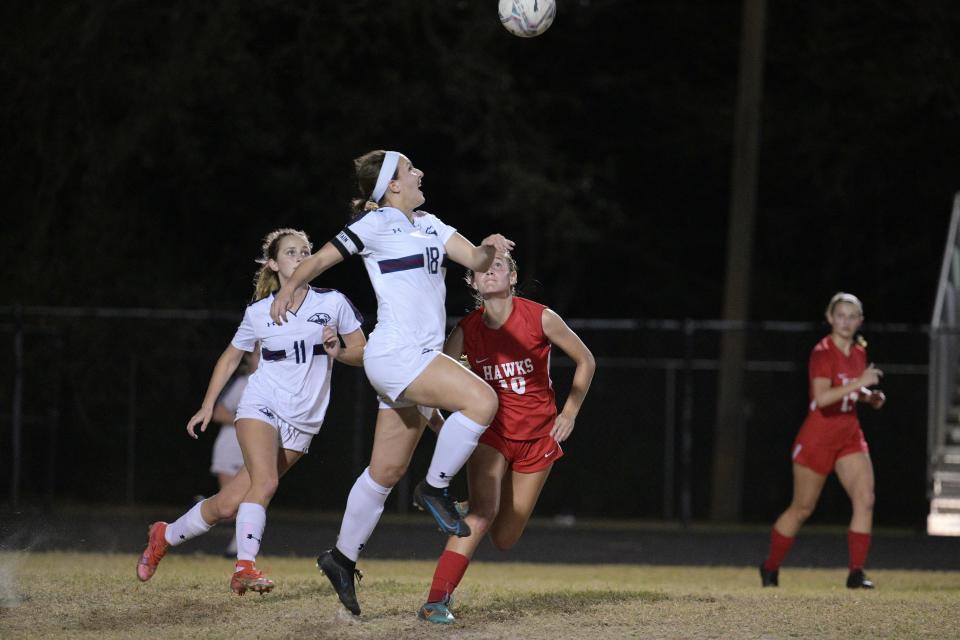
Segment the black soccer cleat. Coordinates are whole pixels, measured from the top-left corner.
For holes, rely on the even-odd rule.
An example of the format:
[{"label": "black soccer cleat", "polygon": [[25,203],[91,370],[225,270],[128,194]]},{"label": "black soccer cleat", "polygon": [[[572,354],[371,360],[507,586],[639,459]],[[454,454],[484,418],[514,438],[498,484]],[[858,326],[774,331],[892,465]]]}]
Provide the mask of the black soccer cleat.
[{"label": "black soccer cleat", "polygon": [[427,512],[434,517],[440,531],[445,534],[460,537],[468,537],[471,532],[469,527],[464,521],[453,500],[449,495],[447,488],[438,489],[429,485],[423,479],[415,488],[413,494],[413,505],[419,509]]},{"label": "black soccer cleat", "polygon": [[759,568],[762,584],[763,587],[778,587],[778,574],[779,570],[777,569],[771,571],[766,569],[763,563],[762,563]]},{"label": "black soccer cleat", "polygon": [[875,587],[874,583],[866,577],[862,569],[856,569],[849,573],[846,583],[847,588],[852,589],[874,589]]},{"label": "black soccer cleat", "polygon": [[345,567],[339,563],[332,553],[332,548],[321,553],[317,560],[317,566],[329,580],[343,605],[355,616],[359,616],[361,612],[355,590],[354,577],[358,583],[362,578],[362,573],[359,569]]}]

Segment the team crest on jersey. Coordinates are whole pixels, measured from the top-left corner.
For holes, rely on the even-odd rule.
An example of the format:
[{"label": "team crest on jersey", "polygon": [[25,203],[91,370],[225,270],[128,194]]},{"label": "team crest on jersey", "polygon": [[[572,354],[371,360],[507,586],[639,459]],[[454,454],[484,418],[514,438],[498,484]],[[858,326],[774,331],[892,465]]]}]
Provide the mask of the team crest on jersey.
[{"label": "team crest on jersey", "polygon": [[316,323],[322,326],[325,326],[331,322],[331,316],[325,313],[315,313],[308,318],[308,322]]}]

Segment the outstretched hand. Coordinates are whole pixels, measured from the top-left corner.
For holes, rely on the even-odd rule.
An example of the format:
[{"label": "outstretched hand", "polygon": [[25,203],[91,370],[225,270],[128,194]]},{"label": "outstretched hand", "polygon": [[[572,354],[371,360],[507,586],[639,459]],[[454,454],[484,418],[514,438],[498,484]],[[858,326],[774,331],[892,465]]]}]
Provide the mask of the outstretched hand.
[{"label": "outstretched hand", "polygon": [[202,407],[187,423],[186,429],[189,436],[195,439],[199,437],[195,430],[196,425],[200,424],[200,431],[204,433],[211,420],[213,411],[214,410]]},{"label": "outstretched hand", "polygon": [[480,246],[492,246],[497,254],[505,254],[510,252],[514,248],[515,244],[513,241],[506,238],[500,234],[493,234],[483,239]]},{"label": "outstretched hand", "polygon": [[286,314],[293,306],[293,292],[286,291],[284,287],[275,293],[273,302],[271,303],[270,314],[272,320],[280,326],[286,321]]}]

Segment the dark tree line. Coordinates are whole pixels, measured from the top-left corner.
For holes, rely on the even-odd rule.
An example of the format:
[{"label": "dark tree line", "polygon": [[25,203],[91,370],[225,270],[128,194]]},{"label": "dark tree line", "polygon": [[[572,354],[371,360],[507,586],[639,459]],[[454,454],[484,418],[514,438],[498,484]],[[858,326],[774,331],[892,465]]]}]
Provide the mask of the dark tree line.
[{"label": "dark tree line", "polygon": [[[720,311],[739,30],[739,2],[561,1],[557,23],[534,41],[513,38],[500,29],[492,2],[297,2],[9,2],[0,12],[2,109],[3,276],[15,302],[43,304],[236,308],[248,295],[259,237],[280,224],[301,227],[322,243],[345,221],[352,192],[350,159],[373,147],[403,149],[425,172],[426,206],[476,241],[496,230],[516,238],[525,290],[570,316],[715,317]],[[775,3],[769,8],[752,315],[758,318],[812,318],[833,290],[851,288],[864,298],[871,318],[923,322],[929,313],[952,193],[960,188],[957,166],[960,9],[949,2],[904,3],[876,0],[830,7],[798,2]],[[372,293],[358,264],[333,271],[326,283],[343,289],[372,310]],[[451,313],[468,305],[466,293],[451,278]]]}]

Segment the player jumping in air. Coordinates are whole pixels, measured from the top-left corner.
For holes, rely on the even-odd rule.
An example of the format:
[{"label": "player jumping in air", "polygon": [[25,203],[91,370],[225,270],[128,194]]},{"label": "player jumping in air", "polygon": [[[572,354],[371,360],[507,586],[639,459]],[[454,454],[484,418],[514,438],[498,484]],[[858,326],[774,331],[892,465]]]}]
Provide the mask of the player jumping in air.
[{"label": "player jumping in air", "polygon": [[354,586],[358,556],[379,521],[387,495],[405,472],[433,406],[451,412],[437,441],[427,477],[414,488],[414,502],[433,516],[442,532],[463,537],[470,534],[447,492],[450,480],[464,464],[497,411],[497,396],[484,382],[442,353],[446,317],[444,276],[448,259],[480,272],[488,268],[497,251],[509,251],[514,244],[499,234],[486,237],[478,248],[437,217],[416,209],[426,200],[420,188],[424,174],[399,152],[375,150],[354,160],[360,196],[354,200],[354,219],[334,238],[305,260],[276,296],[270,313],[276,322],[283,323],[293,305],[292,295],[297,288],[353,254],[361,255],[378,300],[377,324],[364,351],[363,367],[380,400],[371,460],[350,491],[336,546],[319,556],[318,565],[333,585],[342,603],[355,615],[361,613]]}]

